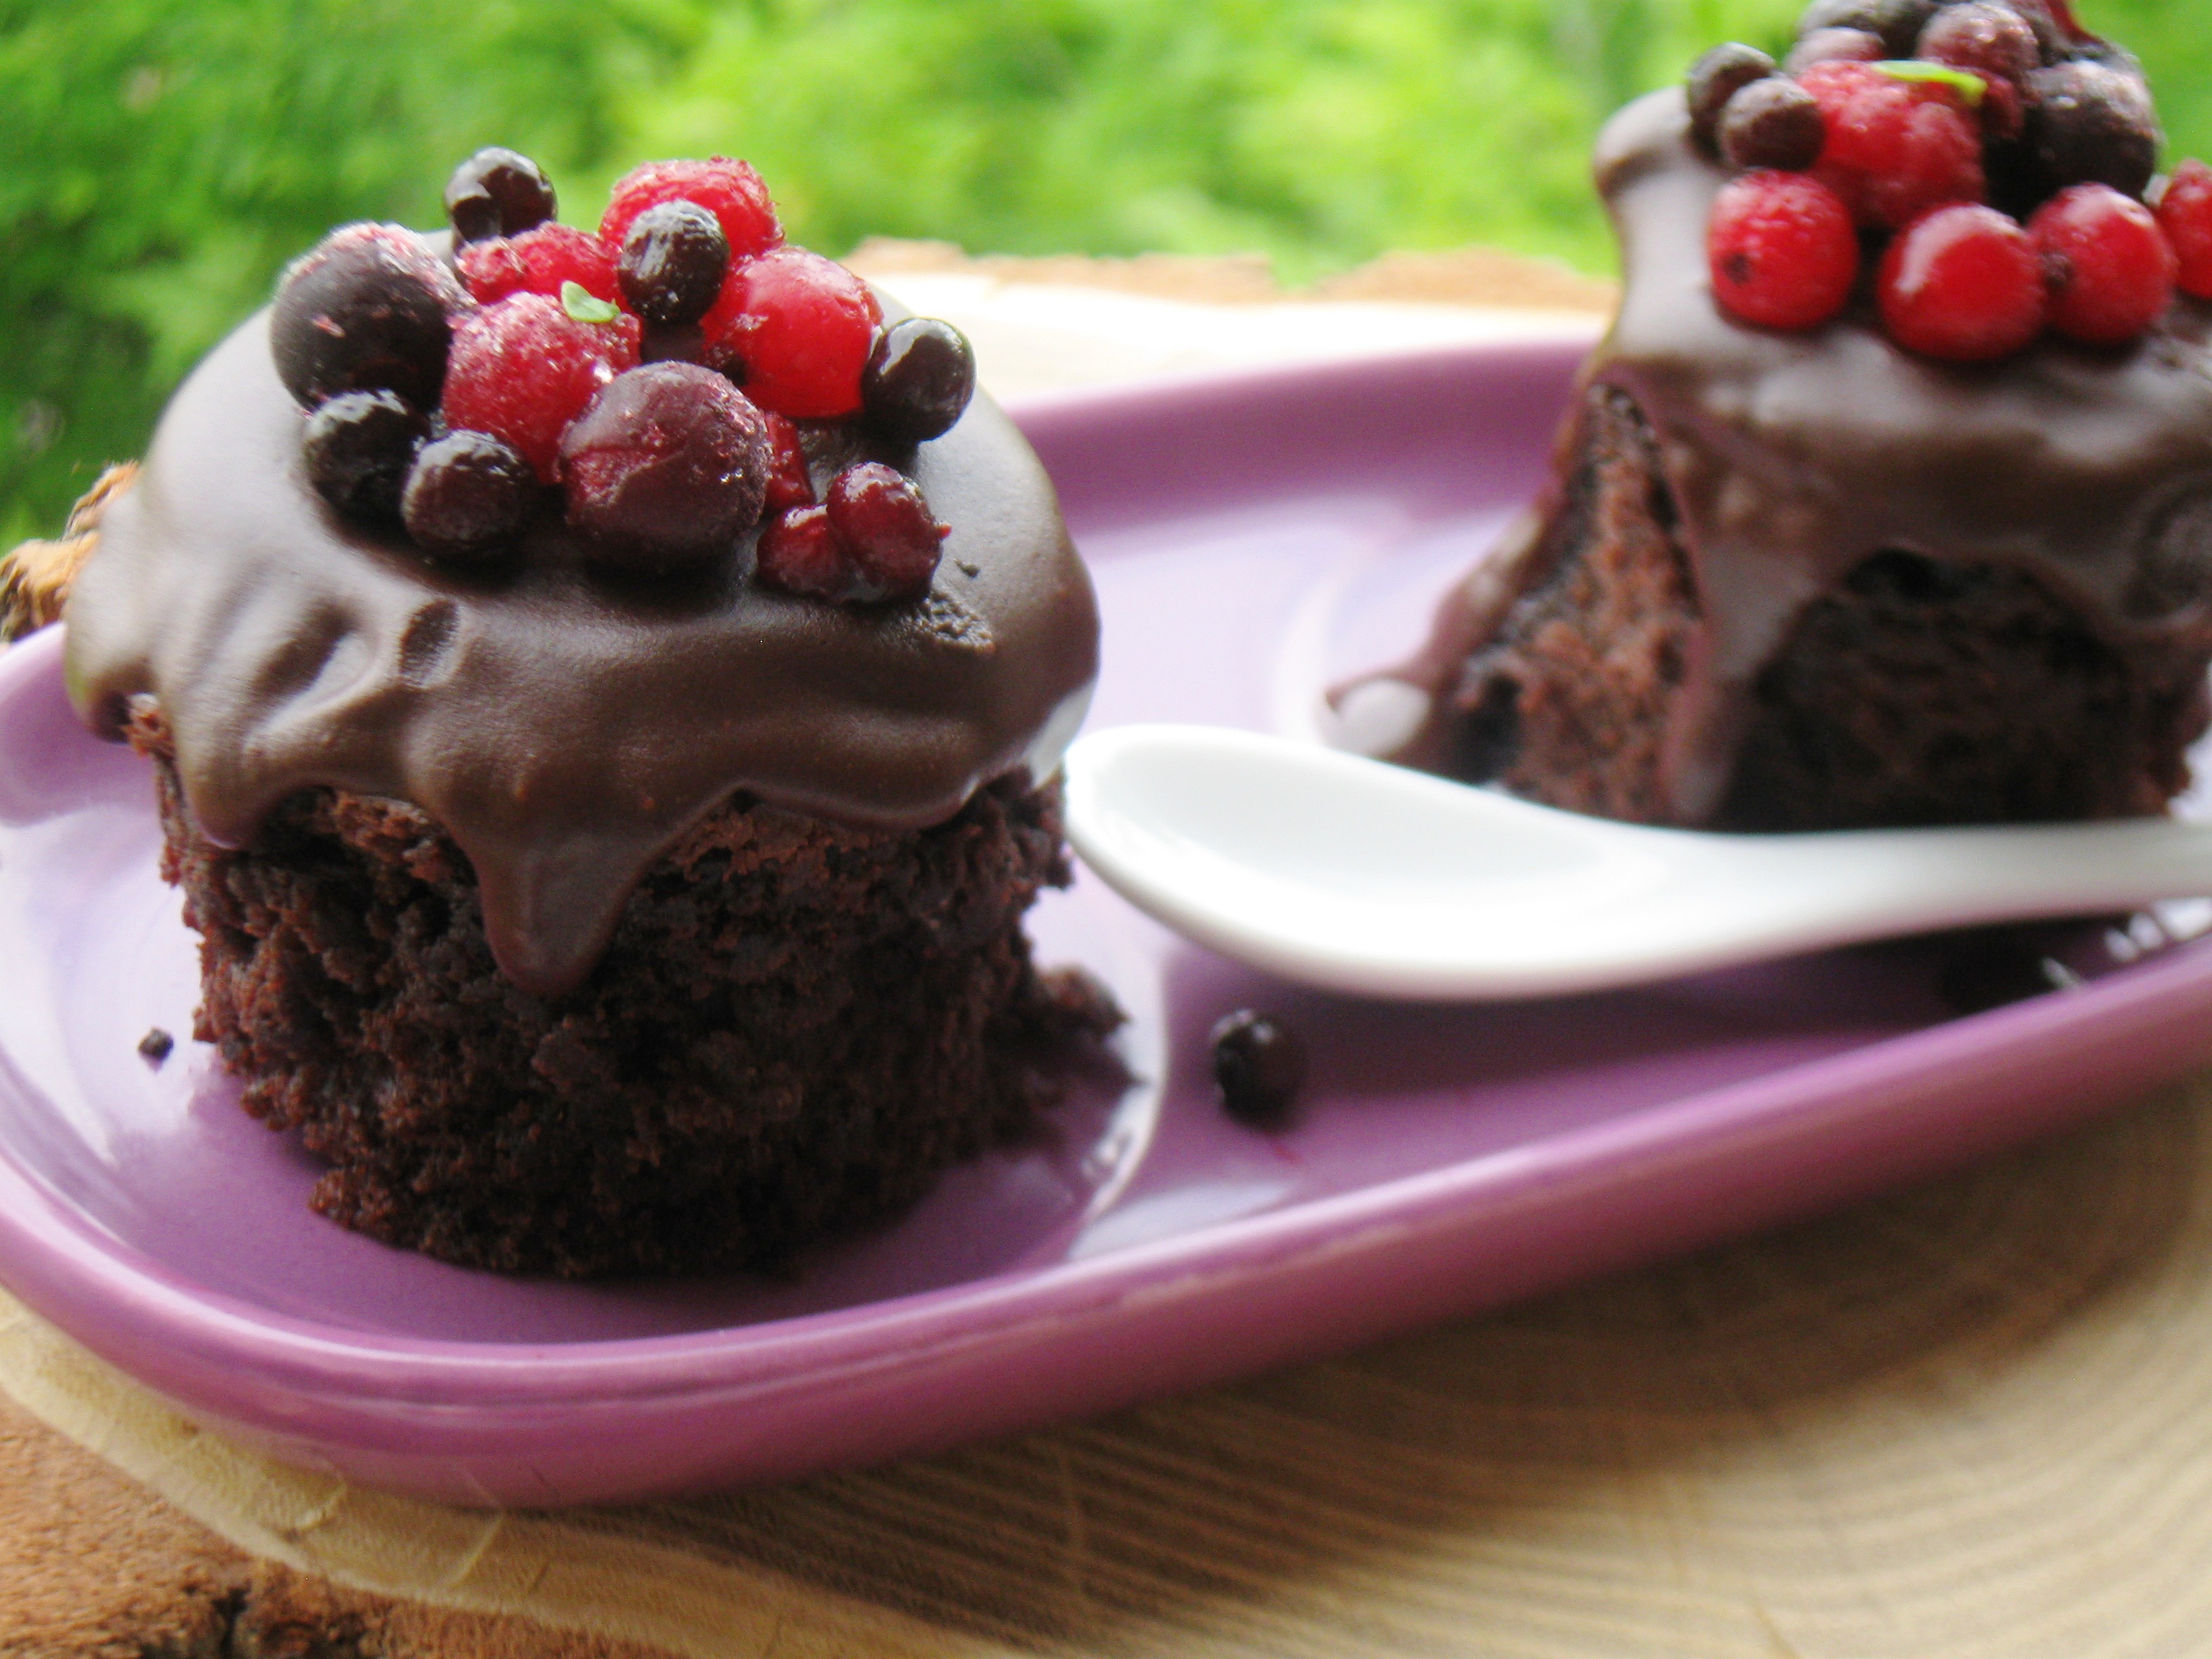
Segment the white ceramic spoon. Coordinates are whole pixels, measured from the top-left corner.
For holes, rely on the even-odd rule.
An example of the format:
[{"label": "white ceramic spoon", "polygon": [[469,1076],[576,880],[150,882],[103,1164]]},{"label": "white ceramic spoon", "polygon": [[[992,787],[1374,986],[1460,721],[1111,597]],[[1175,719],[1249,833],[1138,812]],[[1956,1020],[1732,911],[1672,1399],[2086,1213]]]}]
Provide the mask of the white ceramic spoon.
[{"label": "white ceramic spoon", "polygon": [[1427,1000],[1523,998],[1620,986],[1880,937],[1999,921],[2126,910],[2155,900],[2212,894],[2212,829],[2162,818],[2079,824],[1740,836],[1649,829],[1560,811],[1372,760],[1257,733],[1200,726],[1138,725],[1085,735],[1065,757],[1069,838],[1090,866],[1136,905],[1200,943],[1289,979],[1346,991]]}]

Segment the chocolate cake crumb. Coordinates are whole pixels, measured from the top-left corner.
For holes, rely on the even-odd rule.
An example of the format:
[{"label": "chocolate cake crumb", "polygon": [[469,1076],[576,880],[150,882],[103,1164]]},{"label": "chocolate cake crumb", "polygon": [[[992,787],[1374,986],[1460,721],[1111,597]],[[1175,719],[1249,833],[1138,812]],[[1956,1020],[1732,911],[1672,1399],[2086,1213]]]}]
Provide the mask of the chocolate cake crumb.
[{"label": "chocolate cake crumb", "polygon": [[137,1052],[157,1070],[174,1049],[174,1039],[169,1032],[160,1027],[150,1027],[137,1045]]}]

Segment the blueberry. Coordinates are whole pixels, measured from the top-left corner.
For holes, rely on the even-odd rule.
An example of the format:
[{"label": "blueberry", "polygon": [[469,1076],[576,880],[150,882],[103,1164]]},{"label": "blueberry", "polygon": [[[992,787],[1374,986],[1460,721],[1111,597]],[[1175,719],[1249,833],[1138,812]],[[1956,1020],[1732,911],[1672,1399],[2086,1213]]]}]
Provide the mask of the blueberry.
[{"label": "blueberry", "polygon": [[1288,1117],[1304,1079],[1306,1061],[1303,1045],[1283,1021],[1265,1013],[1248,1009],[1231,1013],[1215,1024],[1210,1036],[1213,1073],[1224,1108],[1235,1119],[1261,1127],[1279,1127]]},{"label": "blueberry", "polygon": [[457,167],[445,189],[444,204],[459,241],[465,243],[516,234],[556,217],[556,202],[553,186],[536,163],[512,150],[495,146],[480,149]]},{"label": "blueberry", "polygon": [[432,442],[419,450],[403,492],[402,515],[408,533],[422,550],[440,557],[473,562],[513,541],[526,526],[535,503],[539,485],[528,462],[500,439],[481,432],[459,429]]},{"label": "blueberry", "polygon": [[310,480],[331,507],[349,518],[375,525],[398,522],[402,493],[416,449],[429,435],[430,420],[396,392],[380,391],[344,392],[325,402],[308,417],[302,435],[302,453]]},{"label": "blueberry", "polygon": [[451,337],[451,316],[468,303],[451,270],[410,232],[392,225],[356,224],[341,228],[286,270],[270,316],[270,340],[276,372],[295,399],[309,409],[345,391],[392,390],[422,409],[435,408],[439,401]]},{"label": "blueberry", "polygon": [[2095,62],[2080,60],[2039,70],[2030,77],[2036,100],[2027,136],[2047,187],[2053,191],[2077,183],[2103,183],[2139,199],[2153,176],[2162,137],[2148,88],[2139,78]]},{"label": "blueberry", "polygon": [[1725,106],[1741,88],[1775,74],[1775,62],[1766,53],[1741,43],[1723,43],[1707,51],[1692,64],[1685,81],[1693,139],[1710,154],[1717,154],[1717,126]]},{"label": "blueberry", "polygon": [[878,337],[861,379],[864,418],[875,429],[901,441],[915,443],[939,436],[957,422],[971,398],[976,380],[973,352],[963,334],[949,324],[934,319],[908,319],[890,325]]},{"label": "blueberry", "polygon": [[728,242],[714,213],[685,199],[660,202],[636,216],[625,235],[617,265],[617,282],[632,310],[648,324],[671,328],[695,323],[711,307],[720,290],[729,260]]},{"label": "blueberry", "polygon": [[1812,167],[1826,142],[1826,122],[1817,100],[1797,82],[1785,77],[1769,77],[1747,85],[1727,104],[1719,131],[1720,152],[1729,166],[1739,169],[1767,168],[1797,171]]},{"label": "blueberry", "polygon": [[570,522],[592,535],[601,562],[654,570],[700,563],[729,550],[761,515],[772,455],[766,417],[721,374],[695,364],[661,362],[632,369],[615,377],[563,434],[560,453]]}]

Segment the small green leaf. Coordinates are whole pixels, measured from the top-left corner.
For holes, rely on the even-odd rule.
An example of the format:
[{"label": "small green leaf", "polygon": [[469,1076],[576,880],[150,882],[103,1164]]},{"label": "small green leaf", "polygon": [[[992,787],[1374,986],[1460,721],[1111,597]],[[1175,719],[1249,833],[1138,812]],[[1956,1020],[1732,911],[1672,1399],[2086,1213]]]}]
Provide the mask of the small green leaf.
[{"label": "small green leaf", "polygon": [[620,313],[617,307],[592,295],[580,283],[571,280],[562,283],[560,296],[563,309],[571,319],[581,323],[605,324],[614,322]]},{"label": "small green leaf", "polygon": [[1942,83],[1952,87],[1964,97],[1969,108],[1978,108],[1986,94],[1986,84],[1982,77],[1943,64],[1918,60],[1887,60],[1876,63],[1873,67],[1899,80]]}]

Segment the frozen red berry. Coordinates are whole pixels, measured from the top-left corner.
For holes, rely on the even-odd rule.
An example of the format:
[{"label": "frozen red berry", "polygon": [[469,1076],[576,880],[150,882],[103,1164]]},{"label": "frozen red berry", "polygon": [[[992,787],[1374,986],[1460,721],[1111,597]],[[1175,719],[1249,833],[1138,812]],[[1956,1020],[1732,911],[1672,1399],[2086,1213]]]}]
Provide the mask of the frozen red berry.
[{"label": "frozen red berry", "polygon": [[307,419],[301,437],[302,457],[311,482],[332,507],[351,519],[373,524],[392,522],[398,518],[401,491],[417,447],[428,437],[431,424],[422,412],[393,392],[380,391],[343,392],[324,402]]},{"label": "frozen red berry", "polygon": [[2153,176],[2162,136],[2147,86],[2140,77],[2096,62],[2077,61],[2039,70],[2031,77],[2035,105],[2029,124],[2028,139],[2048,185],[2054,189],[2081,182],[2102,183],[2139,198]]},{"label": "frozen red berry", "polygon": [[1775,61],[1765,52],[1747,45],[1731,42],[1712,47],[1693,62],[1686,77],[1685,90],[1693,138],[1710,154],[1717,153],[1719,122],[1727,103],[1744,87],[1775,75]]},{"label": "frozen red berry", "polygon": [[615,269],[625,302],[646,322],[663,329],[696,323],[718,298],[728,265],[728,245],[716,218],[705,209],[684,199],[654,204],[632,221]]},{"label": "frozen red berry", "polygon": [[908,598],[927,590],[933,575],[948,528],[935,519],[915,482],[888,465],[866,461],[846,469],[833,479],[823,501],[829,521],[857,572],[853,597],[867,599]]},{"label": "frozen red berry", "polygon": [[797,507],[771,520],[763,531],[756,545],[756,576],[764,583],[791,592],[836,601],[845,595],[853,580],[853,567],[830,523],[826,507],[817,504]]},{"label": "frozen red berry", "polygon": [[558,296],[565,283],[574,282],[597,298],[611,302],[620,295],[614,254],[596,238],[567,225],[546,224],[513,237],[467,243],[458,252],[456,264],[475,301],[488,305],[520,292]]},{"label": "frozen red berry", "polygon": [[763,413],[771,451],[763,510],[772,517],[797,507],[817,504],[807,460],[797,428],[787,417],[770,412]]},{"label": "frozen red berry", "polygon": [[1741,169],[1767,168],[1801,172],[1814,166],[1826,141],[1826,122],[1816,100],[1794,80],[1778,76],[1751,82],[1733,98],[1723,112],[1719,131],[1720,154],[1730,167]]},{"label": "frozen red berry", "polygon": [[1901,78],[1869,64],[1832,62],[1815,64],[1798,78],[1819,104],[1826,123],[1826,140],[1816,170],[1863,225],[1898,228],[1945,202],[1982,200],[1985,189],[1979,128],[1957,89],[1942,82]]},{"label": "frozen red berry", "polygon": [[621,315],[608,322],[585,321],[572,316],[562,301],[541,295],[520,293],[474,313],[456,331],[442,408],[448,427],[469,428],[496,435],[525,458],[542,481],[555,482],[561,436],[567,427],[617,374],[638,364],[640,329],[635,319]]},{"label": "frozen red berry", "polygon": [[2156,208],[2159,222],[2178,258],[2176,284],[2185,292],[2199,299],[2212,299],[2212,168],[2200,160],[2185,160],[2176,166]]},{"label": "frozen red berry", "polygon": [[1723,188],[1715,200],[1708,228],[1709,261],[1715,297],[1733,315],[1763,326],[1792,330],[1814,327],[1836,314],[1849,295],[1858,269],[1858,242],[1850,214],[1832,191],[1810,175],[1763,170],[1741,174]]},{"label": "frozen red berry", "polygon": [[759,411],[720,374],[696,364],[662,362],[631,369],[616,377],[567,431],[561,442],[561,466],[570,523],[592,534],[603,561],[654,568],[694,564],[728,550],[760,517],[771,457],[768,426]]},{"label": "frozen red berry", "polygon": [[871,352],[881,311],[866,284],[840,264],[801,248],[784,246],[755,259],[733,264],[714,304],[700,323],[708,362],[731,374],[758,405],[797,419],[830,419],[850,415],[861,405],[861,377]]},{"label": "frozen red berry", "polygon": [[715,156],[703,161],[673,161],[648,163],[635,168],[617,182],[599,227],[599,237],[611,250],[623,246],[634,220],[648,209],[666,202],[687,199],[712,213],[720,224],[732,260],[744,260],[781,245],[783,236],[769,195],[756,171],[745,161]]},{"label": "frozen red berry", "polygon": [[422,409],[435,406],[445,374],[453,319],[468,303],[447,266],[412,232],[394,225],[356,223],[336,230],[285,270],[270,317],[270,345],[278,377],[297,401],[308,409],[338,393],[357,390],[391,390]]},{"label": "frozen red berry", "polygon": [[872,349],[861,383],[865,416],[870,427],[902,442],[917,443],[941,435],[958,421],[975,392],[975,368],[972,349],[964,336],[950,324],[933,319],[909,318],[883,330]]},{"label": "frozen red berry", "polygon": [[1881,312],[1891,337],[1911,350],[1951,361],[1982,361],[2004,356],[2028,344],[2043,328],[2048,307],[2042,264],[2033,240],[2019,224],[1998,211],[1978,204],[1956,204],[1935,210],[1893,239],[1880,268],[1876,289]]},{"label": "frozen red berry", "polygon": [[535,162],[510,149],[495,146],[478,150],[455,170],[446,188],[443,201],[458,240],[463,243],[514,235],[554,218],[557,203],[552,185]]},{"label": "frozen red berry", "polygon": [[1868,31],[1852,28],[1823,28],[1804,35],[1792,47],[1783,62],[1784,73],[1795,76],[1817,64],[1832,62],[1874,63],[1886,57],[1886,48],[1880,36]]},{"label": "frozen red berry", "polygon": [[459,561],[477,561],[512,542],[526,526],[538,500],[538,484],[528,463],[508,446],[487,433],[459,429],[423,447],[416,455],[402,499],[402,517],[410,537],[434,556]]},{"label": "frozen red berry", "polygon": [[2051,296],[2050,323],[2057,331],[2088,344],[2119,344],[2139,337],[2158,319],[2172,300],[2177,258],[2150,209],[2106,185],[2087,184],[2070,186],[2039,207],[2027,226],[2041,254]]}]

